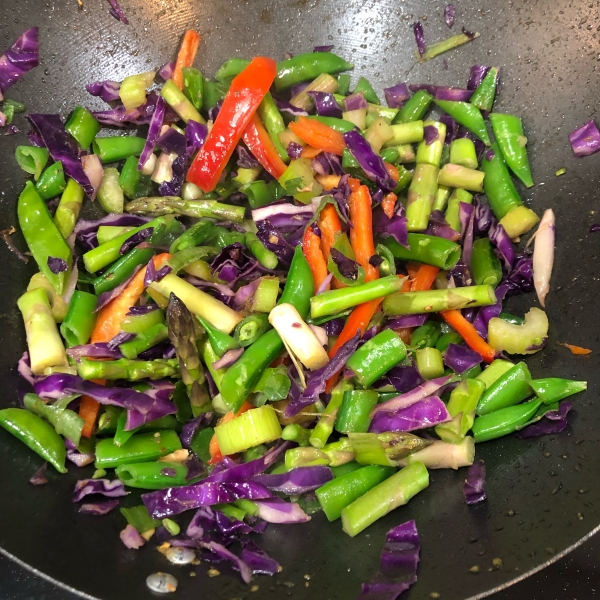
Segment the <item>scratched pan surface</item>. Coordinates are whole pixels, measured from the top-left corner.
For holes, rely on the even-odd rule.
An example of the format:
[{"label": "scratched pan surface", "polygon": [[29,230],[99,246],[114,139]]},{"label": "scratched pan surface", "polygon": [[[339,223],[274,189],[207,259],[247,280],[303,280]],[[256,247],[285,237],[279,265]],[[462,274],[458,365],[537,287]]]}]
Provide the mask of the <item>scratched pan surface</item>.
[{"label": "scratched pan surface", "polygon": [[[25,102],[31,112],[60,112],[64,117],[76,103],[99,107],[84,91],[85,82],[106,78],[118,80],[129,74],[155,69],[174,56],[182,31],[191,26],[203,34],[196,65],[210,76],[227,57],[262,54],[282,58],[285,52],[308,52],[314,44],[334,44],[337,52],[356,64],[354,76],[367,75],[380,89],[399,81],[428,82],[464,87],[472,63],[499,65],[502,84],[498,109],[523,116],[537,186],[524,195],[538,213],[551,205],[556,211],[558,242],[553,283],[548,305],[551,328],[548,349],[529,360],[533,376],[552,375],[590,380],[590,392],[575,399],[575,414],[566,432],[528,442],[509,438],[478,446],[478,456],[486,460],[488,502],[467,508],[462,495],[463,472],[433,472],[430,488],[353,540],[319,514],[307,525],[270,527],[259,542],[284,565],[283,572],[272,579],[258,578],[259,592],[253,595],[225,565],[219,578],[207,579],[205,566],[196,567],[197,577],[189,577],[190,568],[171,567],[150,544],[139,552],[125,550],[117,535],[123,524],[119,514],[102,517],[81,516],[70,500],[75,479],[93,471],[71,469],[65,477],[52,474],[48,485],[34,489],[27,481],[41,461],[11,436],[0,434],[0,548],[49,578],[89,597],[116,600],[151,597],[144,584],[147,575],[162,569],[179,578],[178,598],[315,598],[346,599],[356,597],[360,587],[376,571],[385,532],[402,521],[416,519],[422,542],[419,582],[405,596],[411,600],[427,599],[435,591],[445,600],[483,597],[539,568],[580,541],[600,523],[600,480],[598,476],[600,413],[594,405],[600,379],[598,359],[597,258],[599,238],[587,232],[599,204],[600,155],[577,161],[568,147],[567,133],[593,116],[598,96],[598,3],[550,0],[534,2],[458,1],[455,31],[463,26],[482,35],[477,41],[423,65],[415,64],[411,22],[422,19],[428,43],[450,35],[442,19],[444,2],[426,1],[320,0],[231,2],[227,0],[122,0],[132,25],[126,27],[108,15],[108,2],[85,0],[82,12],[74,0],[4,2],[0,20],[0,47],[7,47],[25,27],[40,25],[42,64],[8,94]],[[13,366],[26,345],[15,303],[34,267],[24,267],[2,246],[0,341],[1,406],[14,405],[18,380]],[[27,141],[22,135],[0,138],[0,228],[16,225],[15,201],[25,179],[12,158],[15,146]],[[574,357],[556,341],[569,342],[596,349],[590,357]],[[523,312],[534,299],[533,294],[510,308]],[[502,558],[503,568],[491,570],[493,558]],[[475,564],[482,568],[479,576],[468,573]],[[554,173],[563,166],[568,170],[561,178]],[[23,118],[16,123],[26,130]]]}]

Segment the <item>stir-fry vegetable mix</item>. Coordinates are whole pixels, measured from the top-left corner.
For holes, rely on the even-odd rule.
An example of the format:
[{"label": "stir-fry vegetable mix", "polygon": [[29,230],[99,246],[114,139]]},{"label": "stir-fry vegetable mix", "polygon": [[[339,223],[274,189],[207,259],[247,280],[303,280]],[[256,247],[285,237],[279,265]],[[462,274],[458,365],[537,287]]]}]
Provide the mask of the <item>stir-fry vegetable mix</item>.
[{"label": "stir-fry vegetable mix", "polygon": [[[202,548],[208,560],[230,559],[247,583],[254,573],[276,573],[279,567],[246,536],[270,523],[300,523],[320,508],[351,537],[429,486],[429,469],[471,467],[464,491],[469,504],[485,499],[483,464],[474,462],[476,444],[519,431],[521,437],[563,430],[571,404],[563,399],[586,389],[586,383],[553,378],[534,379],[520,356],[541,351],[548,337],[546,312],[534,306],[523,318],[502,311],[506,297],[535,290],[543,307],[548,292],[554,251],[554,214],[546,210],[537,230],[533,256],[513,243],[541,220],[522,200],[512,177],[533,186],[521,119],[493,111],[499,69],[475,65],[465,89],[398,84],[385,89],[386,107],[364,77],[351,93],[347,71],[353,66],[324,47],[277,63],[269,58],[229,59],[211,81],[192,66],[200,36],[188,31],[176,62],[160,69],[164,83],[154,86],[154,71],[88,85],[88,92],[113,104],[99,113],[78,105],[65,123],[59,115],[29,114],[32,146],[18,146],[17,163],[31,176],[17,202],[18,223],[39,270],[18,302],[29,344],[18,368],[31,387],[19,407],[0,410],[0,424],[63,474],[67,458],[79,467],[94,463],[95,475],[77,482],[75,502],[91,494],[110,498],[81,505],[82,513],[107,514],[132,487],[144,490],[141,505],[120,509],[128,523],[120,537],[128,548],[139,548],[155,534],[161,550]],[[37,30],[29,30],[0,61],[0,89],[5,90],[37,61]],[[382,560],[404,539],[415,579],[419,540],[413,522],[390,531]],[[108,215],[93,221],[78,218],[83,204],[95,198]],[[184,533],[177,514],[197,511]],[[126,136],[101,130],[103,126],[137,130]],[[244,542],[241,557],[226,548],[236,539]],[[363,592],[375,595],[382,583],[373,582]],[[152,577],[153,590],[169,583]],[[31,483],[47,481],[42,471]]]}]

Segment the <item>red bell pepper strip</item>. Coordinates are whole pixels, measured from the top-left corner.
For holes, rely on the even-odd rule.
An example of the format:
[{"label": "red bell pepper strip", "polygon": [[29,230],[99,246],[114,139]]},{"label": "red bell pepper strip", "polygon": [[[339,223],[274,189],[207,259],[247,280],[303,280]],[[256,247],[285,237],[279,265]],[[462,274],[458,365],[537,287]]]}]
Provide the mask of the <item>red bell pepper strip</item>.
[{"label": "red bell pepper strip", "polygon": [[346,146],[346,144],[342,134],[334,130],[330,127],[318,121],[300,116],[297,122],[291,122],[288,127],[295,134],[306,143],[314,148],[341,156]]},{"label": "red bell pepper strip", "polygon": [[[327,265],[324,254],[321,248],[321,238],[315,234],[312,227],[307,227],[303,238],[302,249],[312,272],[315,286],[315,291],[319,289],[327,277],[328,273]],[[327,289],[330,289],[328,284]]]},{"label": "red bell pepper strip", "polygon": [[280,157],[274,145],[259,116],[255,113],[250,121],[243,134],[243,140],[253,155],[270,174],[277,179],[281,176],[287,167]]},{"label": "red bell pepper strip", "polygon": [[[207,464],[213,465],[222,461],[224,457],[219,446],[216,434],[213,435],[209,443],[209,455],[211,457]],[[254,406],[245,400],[240,409],[237,413],[229,412],[224,415],[218,422],[218,424],[227,423],[247,411],[254,408]]]},{"label": "red bell pepper strip", "polygon": [[272,59],[264,57],[255,57],[247,67],[233,79],[214,124],[205,143],[198,152],[187,175],[187,181],[194,183],[206,193],[214,190],[227,163],[256,110],[272,84],[276,75],[276,63]]}]

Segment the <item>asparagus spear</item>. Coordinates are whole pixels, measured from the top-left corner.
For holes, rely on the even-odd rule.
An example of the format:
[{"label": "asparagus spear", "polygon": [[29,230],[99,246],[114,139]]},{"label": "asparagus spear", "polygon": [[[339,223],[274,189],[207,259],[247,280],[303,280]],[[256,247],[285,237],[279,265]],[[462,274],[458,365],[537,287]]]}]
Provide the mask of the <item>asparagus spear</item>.
[{"label": "asparagus spear", "polygon": [[124,359],[120,359],[112,361],[93,361],[82,357],[77,367],[78,374],[83,380],[106,379],[112,380],[117,379],[127,379],[131,381],[135,381],[143,379],[161,379],[167,377],[179,377],[179,371],[177,360],[173,359],[167,360],[156,360],[148,361]]},{"label": "asparagus spear", "polygon": [[173,196],[163,197],[140,197],[126,204],[124,211],[135,214],[147,214],[160,215],[173,214],[201,218],[211,218],[231,221],[243,224],[246,208],[220,203],[215,200],[204,199],[194,200],[183,200],[179,197]]}]

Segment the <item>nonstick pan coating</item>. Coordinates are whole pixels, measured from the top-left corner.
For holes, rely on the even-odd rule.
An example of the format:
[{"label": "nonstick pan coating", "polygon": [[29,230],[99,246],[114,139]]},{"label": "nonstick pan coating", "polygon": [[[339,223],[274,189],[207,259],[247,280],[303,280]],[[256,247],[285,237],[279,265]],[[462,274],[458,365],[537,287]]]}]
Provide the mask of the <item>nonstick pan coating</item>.
[{"label": "nonstick pan coating", "polygon": [[[314,45],[334,44],[336,52],[355,63],[354,80],[364,74],[380,89],[401,81],[464,87],[472,63],[499,65],[502,83],[496,109],[523,117],[536,186],[523,195],[538,213],[552,206],[558,219],[555,269],[547,305],[551,325],[548,349],[528,360],[533,376],[558,376],[589,380],[589,392],[574,398],[575,412],[566,432],[524,442],[511,437],[478,446],[477,454],[486,461],[488,501],[468,508],[461,493],[465,472],[433,472],[429,489],[352,540],[319,513],[306,525],[270,526],[259,543],[285,567],[278,576],[256,578],[261,589],[254,595],[226,565],[219,577],[207,579],[205,565],[195,568],[197,577],[189,577],[190,567],[171,567],[150,543],[140,551],[126,550],[117,536],[124,523],[119,513],[103,517],[80,516],[70,499],[76,478],[92,475],[91,467],[60,476],[52,472],[48,485],[34,488],[27,482],[42,461],[12,437],[0,433],[0,548],[49,577],[83,594],[108,600],[152,597],[145,587],[146,575],[161,570],[173,573],[179,580],[178,598],[345,599],[357,597],[361,583],[375,574],[386,530],[413,517],[417,522],[422,544],[418,583],[402,598],[424,600],[437,591],[444,600],[482,597],[539,568],[577,543],[600,523],[600,480],[598,476],[600,413],[595,403],[600,377],[597,260],[599,235],[587,233],[599,204],[600,155],[576,160],[569,147],[566,134],[595,115],[599,92],[598,3],[561,0],[513,2],[455,0],[458,15],[452,32],[443,22],[444,2],[375,0],[121,0],[131,24],[126,27],[108,15],[109,2],[85,0],[81,11],[74,0],[4,2],[0,19],[0,47],[7,47],[26,27],[40,25],[42,64],[7,94],[25,102],[30,112],[60,112],[64,117],[76,103],[99,109],[101,105],[85,93],[84,83],[155,69],[173,57],[184,29],[193,27],[203,35],[196,65],[210,76],[228,57],[262,54],[282,59],[285,52],[309,52]],[[1,246],[0,376],[3,382],[2,408],[16,403],[18,380],[14,366],[25,347],[23,328],[15,303],[35,267],[25,266]],[[0,138],[0,229],[16,225],[16,198],[26,179],[12,158],[15,146],[27,142],[23,134]],[[442,40],[463,27],[481,33],[480,39],[421,66],[414,59],[415,44],[410,25],[419,18],[423,23],[427,42]],[[574,357],[557,340],[595,349],[588,357]],[[509,303],[510,310],[522,314],[536,301],[533,294]],[[16,122],[24,132],[29,128],[21,116]],[[491,568],[495,557],[503,560],[502,568]],[[565,166],[567,173],[559,178],[554,173]],[[482,569],[477,576],[468,571],[476,565]]]}]

